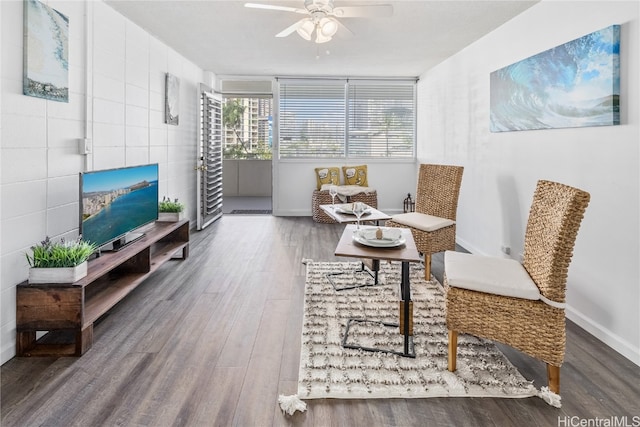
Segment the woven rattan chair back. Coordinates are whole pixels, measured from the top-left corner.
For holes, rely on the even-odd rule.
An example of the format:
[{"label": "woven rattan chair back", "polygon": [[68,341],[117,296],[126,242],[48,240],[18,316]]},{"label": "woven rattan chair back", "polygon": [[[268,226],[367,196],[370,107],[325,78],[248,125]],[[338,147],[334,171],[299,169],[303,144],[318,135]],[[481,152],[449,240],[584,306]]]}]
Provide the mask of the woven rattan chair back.
[{"label": "woven rattan chair back", "polygon": [[427,164],[420,164],[416,194],[415,211],[421,213],[447,219],[456,220],[456,214],[463,171],[463,167],[458,166]]},{"label": "woven rattan chair back", "polygon": [[523,260],[523,265],[539,288],[542,295],[556,302],[565,302],[565,294],[568,269],[571,259],[578,230],[590,199],[589,193],[560,183],[540,180],[537,185],[530,210],[525,236]]}]

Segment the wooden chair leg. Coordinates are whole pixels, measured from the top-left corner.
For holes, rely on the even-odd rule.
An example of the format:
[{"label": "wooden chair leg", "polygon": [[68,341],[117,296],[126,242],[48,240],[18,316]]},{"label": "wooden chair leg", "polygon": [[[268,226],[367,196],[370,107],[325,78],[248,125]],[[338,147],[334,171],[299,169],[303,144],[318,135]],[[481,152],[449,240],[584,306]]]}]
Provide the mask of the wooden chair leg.
[{"label": "wooden chair leg", "polygon": [[452,372],[456,371],[457,344],[457,339],[458,335],[457,331],[449,330],[448,333],[449,338],[448,349],[448,370]]},{"label": "wooden chair leg", "polygon": [[425,253],[424,255],[424,259],[425,273],[424,277],[426,281],[430,281],[431,279],[431,255]]},{"label": "wooden chair leg", "polygon": [[556,394],[560,394],[560,367],[547,364],[547,368],[548,384],[550,390]]}]

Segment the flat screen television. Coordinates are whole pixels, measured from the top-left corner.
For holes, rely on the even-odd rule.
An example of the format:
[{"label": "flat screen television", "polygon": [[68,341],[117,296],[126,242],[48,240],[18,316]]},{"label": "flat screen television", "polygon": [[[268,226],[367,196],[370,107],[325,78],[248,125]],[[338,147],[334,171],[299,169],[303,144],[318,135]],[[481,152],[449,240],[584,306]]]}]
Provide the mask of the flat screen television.
[{"label": "flat screen television", "polygon": [[158,164],[145,165],[80,173],[80,233],[84,240],[94,243],[103,250],[115,250],[143,236],[137,229],[158,219]]}]

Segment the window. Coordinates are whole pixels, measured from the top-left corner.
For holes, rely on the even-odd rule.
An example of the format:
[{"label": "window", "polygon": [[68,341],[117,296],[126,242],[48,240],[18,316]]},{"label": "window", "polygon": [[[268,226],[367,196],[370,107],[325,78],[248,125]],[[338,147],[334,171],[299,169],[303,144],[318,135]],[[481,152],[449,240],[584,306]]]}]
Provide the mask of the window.
[{"label": "window", "polygon": [[280,80],[279,85],[278,119],[279,158],[339,158],[343,157],[372,158],[413,158],[415,151],[415,81],[379,81],[350,79],[346,80]]},{"label": "window", "polygon": [[231,159],[272,159],[272,97],[224,96],[222,110],[224,158]]}]

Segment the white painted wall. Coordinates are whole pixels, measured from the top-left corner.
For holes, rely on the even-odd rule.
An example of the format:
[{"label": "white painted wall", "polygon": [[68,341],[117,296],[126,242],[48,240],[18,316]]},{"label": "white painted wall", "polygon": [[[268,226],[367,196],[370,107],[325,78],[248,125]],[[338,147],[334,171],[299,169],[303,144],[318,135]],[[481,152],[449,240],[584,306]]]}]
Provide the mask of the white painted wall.
[{"label": "white painted wall", "polygon": [[[23,23],[23,0],[2,0],[0,4],[2,78],[0,84],[2,96],[0,114],[1,207],[0,214],[0,310],[0,364],[15,355],[15,285],[26,279],[28,268],[24,254],[32,244],[40,241],[45,237],[78,236],[78,175],[80,171],[153,163],[160,163],[160,194],[185,201],[188,217],[195,221],[197,133],[198,84],[204,80],[202,70],[100,1],[44,1],[70,18],[70,103],[59,103],[22,95]],[[180,125],[175,127],[164,124],[164,78],[166,71],[180,78]],[[86,136],[93,139],[93,154],[85,156],[78,154],[77,140]]]},{"label": "white painted wall", "polygon": [[[420,161],[459,164],[465,166],[458,213],[458,239],[460,244],[475,253],[500,256],[500,245],[511,246],[513,258],[522,252],[524,231],[534,188],[538,179],[554,180],[586,190],[591,193],[591,201],[579,232],[569,273],[567,298],[569,318],[634,362],[640,364],[639,213],[639,122],[640,77],[639,3],[635,1],[548,1],[543,1],[422,76],[419,85],[418,154]],[[489,133],[489,72],[613,24],[621,24],[621,126],[615,126],[494,133]]]},{"label": "white painted wall", "polygon": [[225,159],[223,162],[223,197],[272,197],[272,160],[244,159]]},{"label": "white painted wall", "polygon": [[400,213],[403,209],[403,201],[409,191],[415,199],[415,195],[417,172],[415,160],[389,162],[384,160],[360,159],[336,160],[338,159],[299,160],[291,161],[274,159],[273,176],[274,181],[273,190],[273,211],[275,215],[284,216],[311,216],[312,193],[316,186],[315,167],[341,167],[345,165],[359,165],[366,164],[368,172],[368,184],[376,189],[378,198],[378,208],[388,214]]}]

